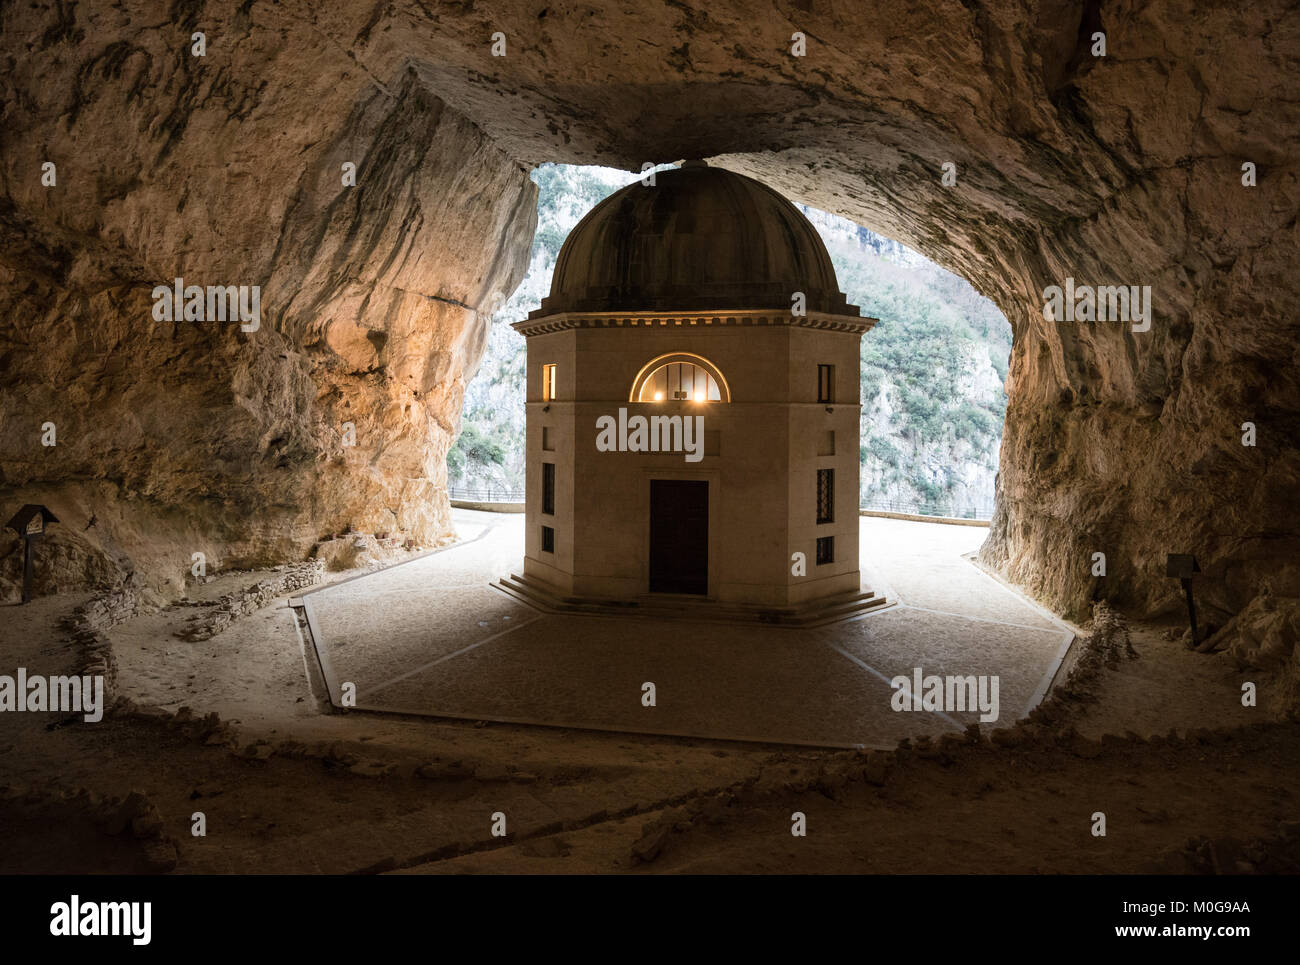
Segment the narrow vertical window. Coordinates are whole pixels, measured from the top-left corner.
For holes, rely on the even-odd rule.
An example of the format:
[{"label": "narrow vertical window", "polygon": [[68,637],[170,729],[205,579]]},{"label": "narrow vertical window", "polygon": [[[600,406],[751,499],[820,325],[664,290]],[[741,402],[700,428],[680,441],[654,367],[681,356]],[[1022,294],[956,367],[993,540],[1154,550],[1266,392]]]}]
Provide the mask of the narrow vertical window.
[{"label": "narrow vertical window", "polygon": [[817,539],[816,544],[816,565],[822,565],[834,562],[834,537],[822,537]]},{"label": "narrow vertical window", "polygon": [[834,516],[834,469],[818,469],[817,474],[817,517],[816,522],[820,524],[833,522]]},{"label": "narrow vertical window", "polygon": [[554,528],[547,526],[542,526],[542,552],[554,553],[555,549]]},{"label": "narrow vertical window", "polygon": [[835,403],[834,380],[835,366],[828,364],[818,364],[818,403]]},{"label": "narrow vertical window", "polygon": [[555,465],[550,463],[542,463],[542,514],[554,515],[555,509]]},{"label": "narrow vertical window", "polygon": [[556,364],[544,364],[542,367],[542,391],[543,401],[553,401],[556,397]]}]

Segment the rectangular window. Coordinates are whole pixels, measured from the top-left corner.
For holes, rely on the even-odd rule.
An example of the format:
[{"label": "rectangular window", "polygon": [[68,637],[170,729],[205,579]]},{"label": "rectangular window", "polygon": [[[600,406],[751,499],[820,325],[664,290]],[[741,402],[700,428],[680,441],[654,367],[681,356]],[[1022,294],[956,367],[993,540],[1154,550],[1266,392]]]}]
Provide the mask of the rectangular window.
[{"label": "rectangular window", "polygon": [[542,463],[542,513],[554,516],[555,508],[555,464]]},{"label": "rectangular window", "polygon": [[817,517],[816,522],[820,524],[833,522],[834,516],[833,504],[834,500],[834,469],[818,469],[817,474]]},{"label": "rectangular window", "polygon": [[555,533],[553,528],[548,526],[542,526],[542,552],[555,553],[554,547],[555,541],[554,537]]},{"label": "rectangular window", "polygon": [[553,401],[556,397],[556,364],[544,364],[542,367],[542,396],[544,401]]},{"label": "rectangular window", "polygon": [[822,565],[834,562],[834,537],[824,537],[818,538],[816,542],[816,565]]},{"label": "rectangular window", "polygon": [[818,364],[818,403],[835,403],[834,380],[835,366],[828,364]]}]

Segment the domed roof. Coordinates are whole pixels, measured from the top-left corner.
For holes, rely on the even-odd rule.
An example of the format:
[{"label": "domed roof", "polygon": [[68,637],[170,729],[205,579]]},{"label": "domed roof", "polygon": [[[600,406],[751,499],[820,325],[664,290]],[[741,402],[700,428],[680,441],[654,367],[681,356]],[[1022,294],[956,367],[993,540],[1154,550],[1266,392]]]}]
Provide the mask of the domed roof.
[{"label": "domed roof", "polygon": [[571,232],[559,252],[550,292],[530,320],[565,312],[750,310],[791,310],[793,292],[805,293],[807,311],[858,316],[839,289],[833,265],[815,228],[794,205],[759,181],[696,161],[657,173],[653,187],[636,180],[594,207]]}]

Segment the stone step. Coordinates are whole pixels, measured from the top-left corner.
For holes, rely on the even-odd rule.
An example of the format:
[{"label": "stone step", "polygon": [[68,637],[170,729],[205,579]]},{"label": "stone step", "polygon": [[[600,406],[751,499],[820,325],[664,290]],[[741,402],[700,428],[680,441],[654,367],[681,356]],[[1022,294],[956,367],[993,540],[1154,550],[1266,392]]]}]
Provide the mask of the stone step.
[{"label": "stone step", "polygon": [[554,595],[550,588],[517,573],[496,580],[493,585],[519,601],[544,612],[665,619],[679,619],[703,622],[743,623],[794,628],[816,627],[852,619],[870,611],[889,605],[889,601],[869,590],[851,591],[788,608],[766,609],[733,604],[644,596],[632,601],[602,601]]}]

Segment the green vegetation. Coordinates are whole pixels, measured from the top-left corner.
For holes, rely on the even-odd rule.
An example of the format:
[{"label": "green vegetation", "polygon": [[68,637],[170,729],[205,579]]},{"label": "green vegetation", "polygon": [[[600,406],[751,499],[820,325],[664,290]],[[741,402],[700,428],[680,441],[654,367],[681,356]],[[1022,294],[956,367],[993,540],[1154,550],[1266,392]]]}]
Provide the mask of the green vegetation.
[{"label": "green vegetation", "polygon": [[[898,244],[843,219],[803,207],[825,240],[844,293],[867,315],[881,319],[862,341],[862,503],[966,516],[991,509],[1006,400],[1003,388],[1011,342],[1010,327],[995,306],[964,281]],[[548,292],[556,257],[568,233],[591,207],[637,176],[608,169],[543,164],[531,174],[539,189],[538,224],[528,276],[496,317],[483,365],[467,392],[461,435],[447,456],[451,486],[523,490],[524,392],[524,341],[507,324],[526,316]]]},{"label": "green vegetation", "polygon": [[455,446],[448,452],[447,461],[449,475],[455,477],[464,475],[468,466],[504,465],[506,452],[516,442],[506,431],[503,425],[490,426],[486,432],[479,422],[470,422],[463,425]]}]

